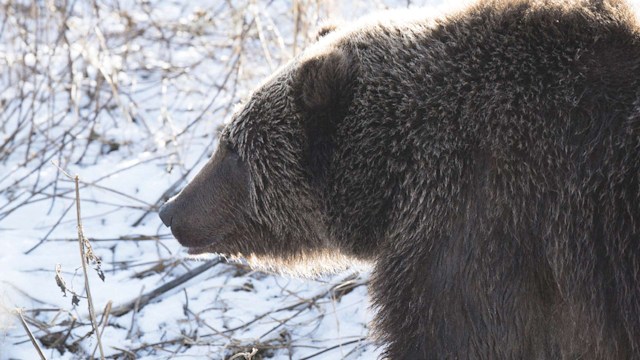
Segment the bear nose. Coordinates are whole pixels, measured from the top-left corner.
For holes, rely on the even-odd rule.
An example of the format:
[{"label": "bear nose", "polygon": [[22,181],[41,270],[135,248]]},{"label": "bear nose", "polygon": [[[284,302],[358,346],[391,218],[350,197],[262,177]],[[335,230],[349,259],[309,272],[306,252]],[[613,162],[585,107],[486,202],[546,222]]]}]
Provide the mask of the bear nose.
[{"label": "bear nose", "polygon": [[159,216],[164,224],[165,226],[170,227],[173,219],[173,214],[174,204],[176,204],[172,201],[167,201],[164,205],[163,204],[159,210]]}]

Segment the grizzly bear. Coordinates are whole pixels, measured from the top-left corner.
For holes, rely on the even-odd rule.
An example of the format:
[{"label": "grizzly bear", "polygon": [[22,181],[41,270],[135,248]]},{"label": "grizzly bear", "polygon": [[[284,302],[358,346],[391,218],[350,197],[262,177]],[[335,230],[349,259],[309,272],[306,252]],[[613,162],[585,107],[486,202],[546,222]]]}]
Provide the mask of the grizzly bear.
[{"label": "grizzly bear", "polygon": [[241,106],[221,136],[217,152],[190,184],[160,209],[161,219],[191,253],[219,253],[247,259],[251,264],[307,275],[340,269],[353,263],[370,263],[374,267],[370,289],[376,311],[375,332],[390,359],[640,359],[640,26],[627,4],[614,0],[484,0],[439,19],[421,11],[385,16],[341,26],[321,38],[259,86]]}]

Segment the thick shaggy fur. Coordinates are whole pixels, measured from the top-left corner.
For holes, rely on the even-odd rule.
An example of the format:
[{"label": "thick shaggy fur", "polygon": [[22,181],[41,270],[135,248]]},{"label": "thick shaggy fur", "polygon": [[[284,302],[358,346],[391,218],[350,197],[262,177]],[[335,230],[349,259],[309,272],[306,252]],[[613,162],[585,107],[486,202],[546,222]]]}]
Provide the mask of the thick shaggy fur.
[{"label": "thick shaggy fur", "polygon": [[[318,254],[325,269],[346,262],[348,258],[373,262],[375,267],[371,290],[378,313],[374,325],[390,359],[640,359],[640,33],[634,17],[623,3],[616,1],[522,1],[484,1],[440,20],[414,14],[411,20],[371,20],[332,31],[255,91],[223,133],[222,144],[236,157],[243,175],[230,170],[200,173],[202,179],[232,178],[231,195],[209,195],[212,182],[202,181],[188,187],[162,219],[173,218],[175,236],[187,246],[267,261],[274,267],[309,262]],[[214,217],[233,229],[216,238],[206,225]],[[196,242],[176,234],[187,227]]]}]

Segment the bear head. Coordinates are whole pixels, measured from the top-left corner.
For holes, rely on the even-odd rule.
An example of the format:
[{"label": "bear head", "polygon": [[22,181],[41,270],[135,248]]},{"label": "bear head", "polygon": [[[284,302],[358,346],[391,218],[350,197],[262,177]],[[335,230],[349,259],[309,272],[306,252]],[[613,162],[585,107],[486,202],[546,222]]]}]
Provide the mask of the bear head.
[{"label": "bear head", "polygon": [[240,257],[248,260],[251,265],[301,274],[316,273],[339,269],[353,264],[352,259],[340,253],[338,244],[334,241],[327,214],[327,177],[333,144],[333,133],[351,104],[351,88],[356,80],[357,68],[348,49],[331,43],[327,44],[324,37],[319,43],[283,67],[256,89],[238,109],[221,135],[217,151],[190,183],[178,194],[160,208],[160,218],[182,245],[188,248],[191,254],[216,253],[233,258]]}]

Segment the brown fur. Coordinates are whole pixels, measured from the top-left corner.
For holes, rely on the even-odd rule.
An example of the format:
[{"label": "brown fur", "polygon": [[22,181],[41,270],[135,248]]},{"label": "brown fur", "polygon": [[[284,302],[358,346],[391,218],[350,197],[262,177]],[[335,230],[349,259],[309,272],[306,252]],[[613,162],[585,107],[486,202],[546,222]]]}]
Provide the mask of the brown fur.
[{"label": "brown fur", "polygon": [[161,216],[184,246],[249,258],[275,267],[341,267],[351,259],[375,264],[371,291],[378,314],[375,321],[379,338],[391,359],[559,359],[640,359],[640,34],[634,15],[620,1],[518,1],[485,1],[440,19],[413,12],[410,20],[384,17],[338,28],[322,38],[256,90],[224,132],[219,153],[191,185],[163,209]]}]

